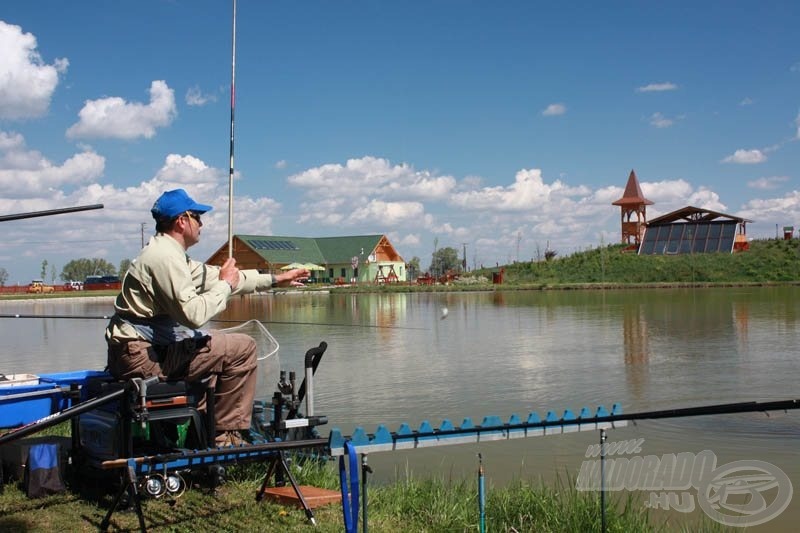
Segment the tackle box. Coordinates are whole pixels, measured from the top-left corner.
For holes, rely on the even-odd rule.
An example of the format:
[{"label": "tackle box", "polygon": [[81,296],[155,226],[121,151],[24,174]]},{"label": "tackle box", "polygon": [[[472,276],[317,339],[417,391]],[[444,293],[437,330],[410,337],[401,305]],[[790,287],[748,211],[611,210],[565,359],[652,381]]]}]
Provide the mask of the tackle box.
[{"label": "tackle box", "polygon": [[88,399],[85,385],[89,378],[108,375],[103,371],[87,370],[36,375],[32,374],[15,374],[5,375],[6,380],[0,380],[0,428],[11,428],[24,425],[67,408],[73,403],[68,392],[73,383],[78,386],[80,391],[80,401]]}]

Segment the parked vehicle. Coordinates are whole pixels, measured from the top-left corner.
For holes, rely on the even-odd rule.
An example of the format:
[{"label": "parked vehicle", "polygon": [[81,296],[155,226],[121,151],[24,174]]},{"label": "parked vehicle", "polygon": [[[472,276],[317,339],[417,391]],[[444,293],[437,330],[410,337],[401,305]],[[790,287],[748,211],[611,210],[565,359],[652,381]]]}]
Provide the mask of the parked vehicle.
[{"label": "parked vehicle", "polygon": [[50,285],[46,285],[43,280],[32,280],[32,281],[28,288],[28,293],[38,293],[42,294],[47,293],[53,293],[56,289]]},{"label": "parked vehicle", "polygon": [[64,285],[64,291],[80,291],[84,289],[84,283],[80,281],[76,281],[72,280],[73,281],[67,281]]}]

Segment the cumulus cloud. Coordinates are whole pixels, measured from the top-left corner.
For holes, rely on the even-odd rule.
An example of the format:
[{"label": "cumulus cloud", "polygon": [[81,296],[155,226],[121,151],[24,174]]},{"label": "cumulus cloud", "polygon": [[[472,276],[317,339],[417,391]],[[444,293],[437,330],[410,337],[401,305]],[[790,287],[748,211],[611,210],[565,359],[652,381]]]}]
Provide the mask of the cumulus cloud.
[{"label": "cumulus cloud", "polygon": [[203,106],[212,102],[216,102],[217,98],[216,94],[212,93],[204,94],[199,87],[196,85],[189,88],[185,96],[186,103],[190,106]]},{"label": "cumulus cloud", "polygon": [[780,197],[763,199],[754,199],[745,203],[737,215],[746,218],[757,221],[765,221],[782,224],[791,221],[796,221],[800,215],[800,191],[794,190]]},{"label": "cumulus cloud", "polygon": [[769,177],[763,177],[747,182],[747,186],[751,188],[764,190],[768,190],[777,188],[789,180],[789,176],[773,176]]},{"label": "cumulus cloud", "polygon": [[669,127],[673,125],[674,121],[671,119],[666,118],[661,112],[656,112],[651,115],[650,120],[651,125],[657,128],[665,128]]},{"label": "cumulus cloud", "polygon": [[90,150],[73,155],[60,164],[54,164],[37,151],[28,149],[23,136],[19,133],[0,131],[0,187],[3,191],[3,195],[10,198],[51,196],[54,190],[69,186],[76,186],[97,180],[103,173],[106,159]]},{"label": "cumulus cloud", "polygon": [[418,202],[390,202],[374,199],[366,204],[358,208],[350,215],[348,223],[355,224],[371,222],[375,220],[380,220],[382,225],[395,226],[410,220],[415,220],[424,214],[424,207],[422,203]]},{"label": "cumulus cloud", "polygon": [[767,160],[766,155],[760,150],[756,149],[748,150],[740,149],[735,151],[732,155],[725,157],[721,162],[725,163],[746,164],[754,164],[761,163]]},{"label": "cumulus cloud", "polygon": [[344,164],[325,164],[288,177],[290,185],[303,188],[312,196],[323,198],[332,195],[339,196],[343,190],[351,197],[361,197],[372,194],[383,197],[402,198],[410,198],[423,197],[429,199],[446,197],[456,186],[456,180],[450,176],[436,176],[427,171],[418,172],[411,166],[405,163],[393,165],[386,159],[367,156],[359,159],[350,159]]},{"label": "cumulus cloud", "polygon": [[653,92],[660,92],[676,90],[679,89],[677,85],[671,82],[665,82],[661,83],[653,83],[643,86],[638,87],[635,91],[640,93]]},{"label": "cumulus cloud", "polygon": [[562,103],[554,103],[547,106],[542,112],[542,116],[555,116],[562,115],[566,113],[566,106]]},{"label": "cumulus cloud", "polygon": [[67,138],[101,138],[134,139],[139,137],[152,138],[155,134],[157,128],[169,125],[177,114],[174,93],[164,81],[156,80],[151,83],[150,91],[150,102],[147,104],[128,102],[119,97],[109,97],[87,101],[79,113],[79,121],[67,130]]},{"label": "cumulus cloud", "polygon": [[65,73],[69,64],[67,59],[56,59],[53,64],[46,64],[37,50],[37,38],[31,34],[23,32],[21,27],[0,21],[0,86],[0,118],[11,119],[33,118],[43,116],[48,110],[52,96],[59,81],[59,75]]},{"label": "cumulus cloud", "polygon": [[288,164],[286,160],[280,160],[276,162],[274,166],[277,169],[282,169],[286,168]]},{"label": "cumulus cloud", "polygon": [[705,187],[701,187],[692,193],[688,198],[688,204],[697,207],[714,211],[723,212],[727,211],[727,206],[722,203],[717,193]]},{"label": "cumulus cloud", "polygon": [[523,169],[516,174],[514,183],[508,186],[485,187],[480,189],[455,193],[450,198],[449,204],[467,209],[492,209],[496,211],[516,211],[540,208],[551,209],[559,204],[563,205],[570,197],[586,195],[591,191],[585,187],[569,187],[558,179],[551,184],[544,183],[540,169]]}]

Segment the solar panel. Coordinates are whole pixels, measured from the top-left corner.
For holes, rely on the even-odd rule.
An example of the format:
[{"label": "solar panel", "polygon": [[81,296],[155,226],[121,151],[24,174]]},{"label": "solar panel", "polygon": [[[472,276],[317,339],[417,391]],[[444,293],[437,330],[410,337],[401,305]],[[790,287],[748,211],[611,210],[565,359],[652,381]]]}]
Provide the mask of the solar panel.
[{"label": "solar panel", "polygon": [[280,241],[268,240],[255,239],[247,241],[250,246],[256,249],[263,250],[300,250],[290,241]]},{"label": "solar panel", "polygon": [[737,221],[679,223],[648,226],[639,251],[639,255],[670,255],[692,253],[728,252],[732,250],[736,232]]}]

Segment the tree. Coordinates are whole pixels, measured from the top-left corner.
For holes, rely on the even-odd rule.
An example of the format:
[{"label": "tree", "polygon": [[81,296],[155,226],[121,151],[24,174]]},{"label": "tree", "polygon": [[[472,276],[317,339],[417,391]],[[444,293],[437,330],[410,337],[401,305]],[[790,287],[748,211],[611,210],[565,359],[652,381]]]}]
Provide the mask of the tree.
[{"label": "tree", "polygon": [[73,280],[80,281],[91,275],[116,275],[116,267],[103,259],[97,258],[83,258],[69,261],[63,268],[60,276],[63,281],[68,281]]},{"label": "tree", "polygon": [[8,271],[4,268],[0,268],[0,286],[5,286],[9,276]]},{"label": "tree", "polygon": [[125,274],[130,266],[132,260],[128,259],[123,259],[120,263],[118,271],[121,278],[124,274]]},{"label": "tree", "polygon": [[419,276],[420,270],[420,257],[414,256],[409,262],[406,267],[408,272],[408,279],[414,279]]},{"label": "tree", "polygon": [[431,271],[439,274],[443,274],[448,271],[461,271],[461,260],[459,259],[458,252],[454,247],[445,247],[435,251],[432,255],[432,262],[430,268]]},{"label": "tree", "polygon": [[47,270],[48,262],[46,259],[42,262],[40,274],[40,279],[45,280],[47,274]]},{"label": "tree", "polygon": [[55,283],[56,275],[56,268],[55,264],[51,264],[50,267],[50,283],[53,284]]}]

